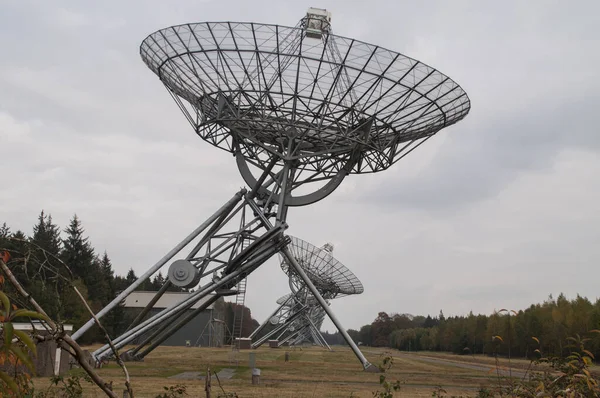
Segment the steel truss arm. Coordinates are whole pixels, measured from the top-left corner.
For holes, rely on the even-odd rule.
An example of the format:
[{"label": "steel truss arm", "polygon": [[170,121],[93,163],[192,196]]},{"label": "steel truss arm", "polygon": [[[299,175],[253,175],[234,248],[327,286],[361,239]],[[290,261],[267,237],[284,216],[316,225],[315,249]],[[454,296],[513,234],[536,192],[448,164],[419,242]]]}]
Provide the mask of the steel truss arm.
[{"label": "steel truss arm", "polygon": [[285,322],[281,324],[271,331],[264,336],[257,340],[256,342],[252,343],[251,347],[255,349],[259,347],[267,341],[270,337],[283,330],[282,335],[288,329],[295,319],[296,319],[301,315],[303,311],[298,311],[285,320]]},{"label": "steel truss arm", "polygon": [[249,337],[251,339],[253,338],[261,332],[275,315],[281,311],[288,303],[292,298],[292,296],[290,296],[272,313],[271,314],[266,320],[253,331]]},{"label": "steel truss arm", "polygon": [[327,303],[323,298],[312,282],[293,256],[287,247],[282,250],[282,253],[293,267],[295,271],[301,278],[339,331],[356,356],[362,364],[365,370],[376,371],[377,367],[371,364],[365,357],[336,317]]},{"label": "steel truss arm", "polygon": [[326,347],[329,351],[333,351],[329,345],[326,341],[324,337],[316,326],[310,318],[311,317],[307,317],[308,325],[310,329],[313,339],[316,343]]},{"label": "steel truss arm", "polygon": [[[229,212],[243,197],[246,193],[246,189],[242,189],[237,193],[225,204],[170,251],[160,260],[126,289],[122,292],[109,304],[96,314],[96,318],[100,319],[115,307],[140,285],[163,266],[178,253],[192,241],[205,229],[216,220],[225,212]],[[72,335],[72,339],[76,340],[94,325],[95,320],[91,319]]]},{"label": "steel truss arm", "polygon": [[[278,226],[267,232],[265,236],[270,236],[270,240],[266,241],[264,247],[257,247],[254,254],[243,263],[235,269],[223,274],[221,278],[217,278],[197,291],[189,295],[186,299],[175,305],[160,312],[113,340],[116,347],[120,348],[142,334],[171,317],[173,313],[190,307],[200,300],[218,289],[224,288],[226,289],[234,286],[238,279],[245,276],[250,273],[272,256],[289,242],[281,238],[284,226]],[[93,356],[97,359],[110,355],[110,347],[106,345],[93,352]]]},{"label": "steel truss arm", "polygon": [[[166,324],[167,327],[172,326],[167,330],[158,337],[154,338],[159,333],[153,333],[153,337],[143,344],[138,345],[131,353],[142,359],[151,352],[163,342],[184,326],[216,301],[220,297],[217,293],[203,304],[193,311],[192,311],[187,314],[183,314],[179,318],[178,322],[174,324]],[[138,353],[149,341],[153,341],[145,350],[138,354]]]}]

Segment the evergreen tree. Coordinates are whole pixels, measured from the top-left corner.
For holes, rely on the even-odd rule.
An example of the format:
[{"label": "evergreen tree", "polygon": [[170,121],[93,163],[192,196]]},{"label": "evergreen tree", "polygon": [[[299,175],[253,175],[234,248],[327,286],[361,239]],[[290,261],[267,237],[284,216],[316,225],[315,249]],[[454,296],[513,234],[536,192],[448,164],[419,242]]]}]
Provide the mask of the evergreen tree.
[{"label": "evergreen tree", "polygon": [[163,286],[166,281],[161,272],[159,270],[159,272],[154,278],[152,282],[152,290],[157,291]]},{"label": "evergreen tree", "polygon": [[30,240],[34,244],[28,252],[31,256],[27,264],[27,269],[23,271],[27,273],[27,285],[29,293],[39,302],[44,304],[44,308],[51,318],[62,319],[63,306],[61,304],[60,292],[64,291],[64,284],[60,278],[57,278],[57,273],[65,271],[58,259],[60,254],[61,247],[60,230],[58,226],[53,223],[51,215],[46,215],[43,210],[38,217],[38,222],[33,228],[33,235]]},{"label": "evergreen tree", "polygon": [[4,222],[0,228],[0,242],[5,239],[9,237],[11,234],[10,227]]},{"label": "evergreen tree", "polygon": [[63,241],[64,248],[61,254],[62,259],[71,270],[76,278],[81,278],[85,281],[86,277],[89,277],[90,271],[92,270],[95,257],[94,251],[87,237],[84,237],[84,230],[78,217],[74,215],[70,222],[69,226],[65,229],[66,237]]},{"label": "evergreen tree", "polygon": [[113,300],[117,296],[116,291],[114,271],[113,270],[111,261],[106,251],[105,251],[102,257],[99,261],[99,266],[101,278],[103,285],[102,296],[101,294],[100,301],[103,307]]},{"label": "evergreen tree", "polygon": [[33,228],[33,232],[32,241],[37,245],[52,255],[58,256],[60,252],[61,248],[60,230],[58,226],[52,222],[52,218],[51,215],[46,215],[43,210],[38,217],[38,223]]},{"label": "evergreen tree", "polygon": [[107,252],[105,251],[103,255],[100,263],[101,267],[101,271],[104,279],[110,282],[109,285],[111,291],[114,295],[114,272],[112,268],[112,264],[110,259],[108,256]]},{"label": "evergreen tree", "polygon": [[89,294],[89,298],[93,303],[92,307],[95,311],[99,309],[109,300],[110,294],[110,281],[105,277],[102,267],[102,261],[98,259],[90,242],[88,237],[84,236],[84,229],[77,215],[74,215],[65,231],[66,236],[63,240],[63,249],[61,253],[61,258],[71,270],[75,278],[79,278],[84,282]]},{"label": "evergreen tree", "polygon": [[125,278],[127,285],[131,285],[133,283],[137,280],[137,277],[133,268],[130,268]]},{"label": "evergreen tree", "polygon": [[[26,265],[24,258],[26,256],[29,249],[28,244],[28,237],[22,231],[10,232],[10,228],[4,224],[0,233],[0,250],[8,250],[11,256],[7,264],[15,276],[21,283],[26,290],[28,290],[30,286],[30,282]],[[12,288],[5,284],[4,289],[12,290]]]},{"label": "evergreen tree", "polygon": [[[115,298],[122,289],[126,288],[124,278],[120,277],[115,277],[110,258],[105,251],[100,262],[101,272],[108,285],[108,293],[105,297],[105,301],[102,303],[104,307]],[[121,302],[107,314],[103,324],[111,337],[115,337],[124,332],[126,327],[125,322],[125,313],[123,304]]]}]

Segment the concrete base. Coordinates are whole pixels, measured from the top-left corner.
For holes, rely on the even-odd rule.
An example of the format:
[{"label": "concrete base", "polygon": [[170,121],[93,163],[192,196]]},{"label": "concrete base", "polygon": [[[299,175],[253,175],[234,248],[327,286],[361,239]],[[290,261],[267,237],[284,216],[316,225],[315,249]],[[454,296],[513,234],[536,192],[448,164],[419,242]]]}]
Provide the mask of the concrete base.
[{"label": "concrete base", "polygon": [[373,364],[369,364],[368,366],[364,368],[365,373],[366,372],[373,373],[380,373],[381,371],[379,367]]}]

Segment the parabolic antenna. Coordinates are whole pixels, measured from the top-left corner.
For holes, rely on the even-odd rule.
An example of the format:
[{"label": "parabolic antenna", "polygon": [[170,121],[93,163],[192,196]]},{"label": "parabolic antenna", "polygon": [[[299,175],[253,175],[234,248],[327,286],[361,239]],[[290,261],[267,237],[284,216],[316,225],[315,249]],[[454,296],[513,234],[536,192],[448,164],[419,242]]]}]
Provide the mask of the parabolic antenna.
[{"label": "parabolic antenna", "polygon": [[[320,331],[325,315],[325,311],[319,302],[309,293],[305,287],[295,292],[290,293],[281,297],[277,300],[278,308],[272,313],[270,317],[254,330],[250,337],[252,340],[251,347],[255,349],[259,347],[267,341],[273,338],[278,341],[279,346],[285,343],[292,345],[300,344],[305,341],[311,341],[315,344],[331,349]],[[265,333],[265,327],[269,324],[275,327]]]},{"label": "parabolic antenna", "polygon": [[[303,240],[296,237],[290,236],[291,242],[288,247],[294,257],[313,283],[321,295],[326,299],[332,299],[338,297],[355,294],[359,294],[363,292],[363,286],[359,279],[345,266],[332,256],[331,252],[323,248],[319,248]],[[288,259],[284,256],[280,256],[282,270],[290,277],[292,285],[303,287],[303,283],[296,273],[290,265]]]},{"label": "parabolic antenna", "polygon": [[[329,251],[285,235],[289,207],[315,203],[334,191],[348,174],[376,172],[386,169],[442,129],[459,121],[468,114],[471,102],[461,87],[445,75],[423,63],[393,51],[332,33],[330,12],[311,8],[295,27],[237,22],[207,22],[183,24],[159,30],[147,36],[139,48],[143,61],[160,79],[198,135],[211,144],[234,154],[238,168],[249,189],[242,188],[95,315],[100,319],[169,262],[175,260],[169,279],[123,333],[112,340],[116,348],[121,348],[139,338],[139,344],[128,352],[131,358],[143,358],[192,319],[187,311],[197,304],[192,314],[207,308],[220,297],[234,293],[242,300],[246,291],[245,278],[278,252],[283,256],[282,267],[287,273],[296,302],[310,306],[313,299],[329,317],[366,370],[378,370],[361,352],[329,307],[328,299],[362,292],[362,286],[356,277],[333,257]],[[170,285],[193,286],[199,277],[201,285],[180,301],[150,316],[153,306]],[[106,344],[92,353],[97,361],[113,354],[112,347]],[[96,323],[91,318],[71,336],[75,341]],[[233,336],[242,337],[242,312],[239,317],[234,316]],[[315,336],[319,334],[312,318],[295,311],[306,320]],[[295,307],[280,309],[292,313]]]},{"label": "parabolic antenna", "polygon": [[[145,63],[164,83],[199,136],[210,143],[236,155],[240,172],[251,188],[258,184],[250,167],[258,171],[273,170],[273,177],[283,170],[286,162],[293,161],[295,165],[292,191],[304,184],[329,181],[318,193],[288,196],[285,203],[291,206],[310,204],[332,192],[347,173],[377,172],[386,169],[429,137],[464,118],[470,110],[470,100],[461,87],[446,75],[419,61],[381,47],[333,34],[330,25],[330,14],[311,9],[296,27],[240,22],[212,22],[190,23],[158,30],[143,41],[140,52]],[[269,188],[260,187],[259,191],[268,195]]]}]

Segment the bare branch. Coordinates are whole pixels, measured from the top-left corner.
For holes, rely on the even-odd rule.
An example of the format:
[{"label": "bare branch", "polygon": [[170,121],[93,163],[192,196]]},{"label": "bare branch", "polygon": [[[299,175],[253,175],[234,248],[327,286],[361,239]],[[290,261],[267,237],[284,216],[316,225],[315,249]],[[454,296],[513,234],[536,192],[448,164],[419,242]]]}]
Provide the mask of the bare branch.
[{"label": "bare branch", "polygon": [[[44,256],[45,261],[37,261],[42,265],[40,266],[45,266],[46,263],[50,263],[49,255],[61,265],[65,268],[71,278],[75,277],[72,272],[68,266],[56,255],[46,250],[33,241],[15,238],[13,237],[6,237],[7,240],[12,241],[20,242],[29,245],[33,246],[41,251]],[[27,256],[27,261],[28,261],[32,251],[28,251]],[[13,250],[5,250],[8,251],[15,251]],[[25,253],[20,253],[23,254],[25,257]]]},{"label": "bare branch", "polygon": [[13,286],[17,291],[24,299],[28,301],[31,306],[39,313],[43,315],[47,318],[47,322],[52,329],[56,330],[56,324],[49,318],[47,314],[39,304],[35,300],[22,286],[11,271],[6,264],[3,259],[0,258],[0,267],[7,277]]},{"label": "bare branch", "polygon": [[77,342],[75,342],[69,335],[65,334],[59,338],[66,344],[74,350],[76,355],[74,355],[75,358],[82,367],[88,374],[92,379],[96,385],[102,389],[106,395],[112,398],[118,398],[116,394],[110,389],[110,384],[105,382],[98,374],[94,369],[85,359],[85,354],[84,352]]},{"label": "bare branch", "polygon": [[125,384],[127,388],[130,398],[134,398],[134,396],[130,381],[130,377],[127,369],[119,355],[118,349],[114,345],[108,333],[95,314],[89,306],[87,302],[74,284],[72,287],[81,300],[92,317],[96,323],[103,333],[116,359],[117,364],[121,367],[124,373],[125,377]]},{"label": "bare branch", "polygon": [[[103,380],[94,370],[91,366],[85,359],[85,354],[79,345],[68,335],[62,330],[59,334],[59,329],[56,323],[49,318],[47,314],[31,295],[25,290],[8,267],[2,258],[0,258],[0,267],[13,286],[32,306],[39,313],[45,316],[45,321],[51,329],[56,339],[60,344],[62,348],[66,348],[93,380],[96,385],[108,396],[112,398],[118,398],[116,394],[110,389],[110,385]],[[68,349],[70,347],[74,352]]]}]

